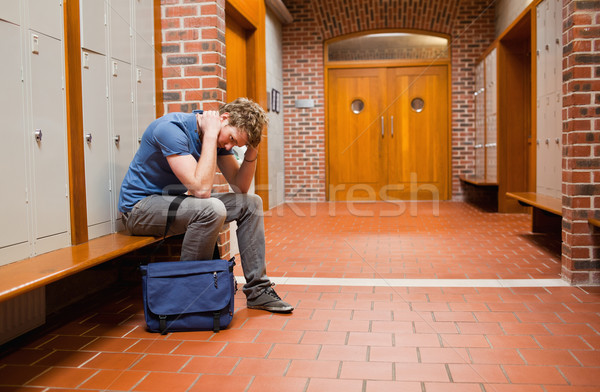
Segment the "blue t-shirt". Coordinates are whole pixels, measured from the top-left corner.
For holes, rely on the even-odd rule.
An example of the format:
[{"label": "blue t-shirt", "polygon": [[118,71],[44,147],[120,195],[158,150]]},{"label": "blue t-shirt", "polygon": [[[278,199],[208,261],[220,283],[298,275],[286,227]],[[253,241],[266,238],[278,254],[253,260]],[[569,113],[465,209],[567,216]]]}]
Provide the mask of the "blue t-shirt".
[{"label": "blue t-shirt", "polygon": [[[197,123],[195,113],[170,113],[152,122],[145,131],[142,137],[140,146],[132,161],[121,185],[118,210],[124,212],[130,211],[137,202],[148,196],[155,194],[168,194],[173,195],[185,193],[187,189],[179,180],[170,168],[166,157],[173,155],[186,155],[191,154],[197,161],[200,156],[202,143],[197,132]],[[222,149],[217,149],[217,155],[231,155],[232,152]]]}]

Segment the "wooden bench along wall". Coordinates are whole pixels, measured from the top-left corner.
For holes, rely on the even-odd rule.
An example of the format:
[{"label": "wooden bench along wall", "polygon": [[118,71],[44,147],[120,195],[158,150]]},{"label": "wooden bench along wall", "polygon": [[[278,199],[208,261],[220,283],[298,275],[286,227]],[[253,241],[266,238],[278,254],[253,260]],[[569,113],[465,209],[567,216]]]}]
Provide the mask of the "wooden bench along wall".
[{"label": "wooden bench along wall", "polygon": [[562,217],[562,200],[560,199],[532,192],[509,192],[505,194],[509,198],[517,200],[521,205],[526,206],[533,207],[532,218],[532,232],[537,233],[555,233],[557,226],[560,232]]}]

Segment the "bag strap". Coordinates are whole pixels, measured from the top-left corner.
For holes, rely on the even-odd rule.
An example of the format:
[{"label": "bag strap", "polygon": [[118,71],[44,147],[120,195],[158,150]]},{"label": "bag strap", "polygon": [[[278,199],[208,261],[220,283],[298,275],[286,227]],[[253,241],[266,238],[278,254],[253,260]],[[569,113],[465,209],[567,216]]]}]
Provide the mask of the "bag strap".
[{"label": "bag strap", "polygon": [[167,214],[167,218],[165,226],[165,231],[163,237],[163,242],[166,237],[169,229],[175,219],[177,211],[182,202],[190,195],[182,194],[175,197],[170,204],[168,210]]}]

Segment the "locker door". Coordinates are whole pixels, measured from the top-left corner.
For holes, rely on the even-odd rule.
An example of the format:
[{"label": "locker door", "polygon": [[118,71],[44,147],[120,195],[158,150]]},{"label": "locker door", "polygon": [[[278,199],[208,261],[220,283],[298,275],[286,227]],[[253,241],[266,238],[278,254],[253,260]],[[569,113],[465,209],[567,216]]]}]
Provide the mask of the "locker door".
[{"label": "locker door", "polygon": [[[154,91],[154,75],[152,71],[142,68],[136,68],[136,103],[137,137],[139,139],[149,124],[156,119]],[[136,148],[140,145],[136,144]]]},{"label": "locker door", "polygon": [[489,182],[497,182],[497,64],[496,49],[493,49],[485,60],[485,64],[486,70],[485,74],[486,86],[485,94],[486,98],[486,134],[485,138],[486,174],[486,180]]},{"label": "locker door", "polygon": [[[42,130],[42,140],[33,144],[34,211],[36,239],[40,239],[68,231],[69,221],[66,134],[66,126],[65,113],[66,108],[63,82],[63,54],[61,41],[29,31],[30,45],[33,40],[32,36],[37,36],[38,42],[37,54],[32,52],[36,49],[30,49],[31,67],[31,100],[32,130]],[[36,246],[36,252],[40,249]]]},{"label": "locker door", "polygon": [[129,165],[133,158],[137,145],[137,138],[133,118],[133,107],[132,96],[133,98],[131,67],[129,64],[114,60],[118,65],[117,72],[112,74],[111,81],[111,92],[112,124],[113,139],[112,146],[114,153],[114,172],[113,201],[116,223],[116,231],[121,230],[120,222],[120,215],[116,208],[118,201],[120,187]]},{"label": "locker door", "polygon": [[28,11],[30,25],[29,26],[31,29],[36,31],[58,39],[61,39],[63,35],[63,10],[60,2],[56,0],[28,0],[29,4]]},{"label": "locker door", "polygon": [[135,32],[134,36],[135,40],[135,61],[136,65],[149,69],[154,69],[154,56],[155,52],[153,43],[154,29],[153,0],[134,0],[135,18]]},{"label": "locker door", "polygon": [[[2,121],[2,143],[0,143],[0,167],[11,169],[3,172],[3,201],[0,205],[0,214],[5,222],[20,222],[17,224],[6,224],[0,225],[0,265],[29,256],[28,237],[27,184],[27,154],[25,137],[33,136],[32,132],[25,132],[23,84],[21,77],[22,66],[20,45],[20,27],[0,20],[0,53],[8,54],[3,64],[3,72],[0,72],[0,85],[3,86],[0,95],[0,117]],[[19,252],[9,257],[8,250],[3,248],[17,244],[24,244]]]},{"label": "locker door", "polygon": [[106,57],[100,54],[84,52],[82,62],[83,113],[85,153],[86,187],[88,222],[88,236],[93,238],[110,233],[111,208],[110,177],[110,170],[109,159],[110,155],[109,144],[107,84],[107,70]]},{"label": "locker door", "polygon": [[0,19],[19,25],[20,23],[20,9],[21,1],[9,0],[5,0],[1,2],[0,9]]},{"label": "locker door", "polygon": [[475,149],[475,176],[482,179],[485,178],[485,152],[484,148],[485,140],[485,99],[484,76],[484,69],[483,62],[481,62],[476,66],[475,95],[475,124],[476,130],[474,151]]},{"label": "locker door", "polygon": [[127,0],[112,0],[110,7],[110,43],[111,57],[123,61],[127,63],[131,63],[131,19],[130,2]]},{"label": "locker door", "polygon": [[105,1],[91,0],[80,0],[81,30],[81,47],[102,54],[106,54],[106,26],[105,5]]}]

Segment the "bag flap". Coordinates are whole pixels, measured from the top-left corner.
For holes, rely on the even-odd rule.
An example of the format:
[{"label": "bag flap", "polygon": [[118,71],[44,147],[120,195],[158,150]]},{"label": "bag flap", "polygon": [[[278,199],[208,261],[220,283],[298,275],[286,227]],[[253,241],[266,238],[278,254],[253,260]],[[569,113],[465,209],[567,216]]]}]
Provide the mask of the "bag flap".
[{"label": "bag flap", "polygon": [[217,311],[225,308],[231,299],[233,283],[233,278],[229,272],[228,262],[224,260],[213,260],[209,261],[190,261],[151,263],[147,267],[146,286],[147,306],[153,314],[169,316],[191,313]]}]

